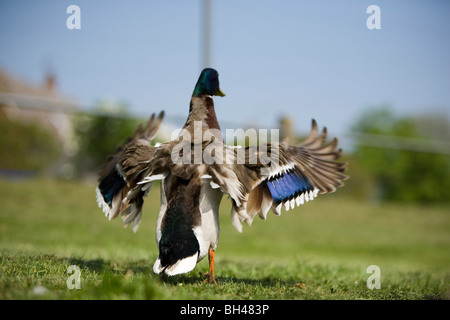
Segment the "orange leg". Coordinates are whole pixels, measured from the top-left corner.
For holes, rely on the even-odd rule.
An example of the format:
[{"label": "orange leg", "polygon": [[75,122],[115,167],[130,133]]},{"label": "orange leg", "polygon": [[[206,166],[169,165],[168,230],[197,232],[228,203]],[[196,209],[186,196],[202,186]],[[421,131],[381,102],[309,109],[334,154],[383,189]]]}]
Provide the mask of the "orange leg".
[{"label": "orange leg", "polygon": [[208,252],[209,264],[209,268],[208,277],[204,282],[213,284],[217,285],[217,284],[216,280],[215,282],[214,269],[215,253],[213,249],[210,248]]}]

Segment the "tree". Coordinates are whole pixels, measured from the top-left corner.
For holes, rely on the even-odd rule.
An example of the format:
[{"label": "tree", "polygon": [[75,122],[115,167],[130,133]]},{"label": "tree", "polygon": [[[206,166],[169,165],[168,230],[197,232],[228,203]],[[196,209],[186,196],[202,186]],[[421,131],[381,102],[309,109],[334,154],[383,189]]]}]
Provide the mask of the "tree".
[{"label": "tree", "polygon": [[109,103],[101,100],[94,109],[94,115],[85,114],[78,116],[76,123],[76,132],[79,144],[79,151],[77,163],[79,170],[86,171],[94,171],[98,172],[105,164],[108,156],[114,153],[117,147],[124,143],[128,137],[132,135],[138,123],[138,121],[130,117],[127,113],[127,103]]},{"label": "tree", "polygon": [[33,122],[27,123],[15,120],[8,120],[7,118],[0,116],[0,169],[13,170],[23,170],[40,171],[44,170],[57,160],[62,151],[59,143],[54,134],[45,128],[38,122]]},{"label": "tree", "polygon": [[[402,150],[402,144],[398,145],[396,150],[386,144],[386,148],[359,144],[355,150],[355,159],[375,178],[380,199],[389,200],[417,202],[449,201],[450,197],[448,193],[450,189],[450,157],[445,154],[429,153],[406,150]],[[352,129],[357,133],[370,134],[373,139],[379,138],[384,140],[387,136],[401,138],[427,138],[417,127],[417,119],[412,118],[395,116],[387,106],[379,109],[370,110],[363,114]]]}]

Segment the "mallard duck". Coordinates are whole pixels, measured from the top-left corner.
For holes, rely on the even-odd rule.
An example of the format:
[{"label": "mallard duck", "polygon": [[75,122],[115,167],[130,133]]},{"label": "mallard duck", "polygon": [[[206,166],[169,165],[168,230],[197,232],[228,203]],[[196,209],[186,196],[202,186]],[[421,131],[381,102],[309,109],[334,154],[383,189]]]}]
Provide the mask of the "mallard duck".
[{"label": "mallard duck", "polygon": [[111,221],[120,214],[126,227],[131,224],[135,233],[141,219],[144,200],[154,181],[161,180],[161,205],[156,225],[156,238],[159,254],[152,271],[170,276],[189,272],[194,269],[197,263],[208,255],[209,261],[209,272],[205,281],[215,284],[214,267],[215,251],[219,241],[219,207],[223,194],[228,194],[232,202],[231,221],[238,231],[242,233],[242,222],[250,225],[256,215],[265,220],[270,209],[278,216],[283,209],[288,210],[314,199],[319,194],[334,192],[345,180],[346,163],[336,162],[341,155],[336,137],[326,144],[327,131],[325,127],[319,135],[317,124],[313,119],[310,135],[301,143],[292,147],[285,142],[275,142],[239,148],[225,145],[215,113],[213,96],[226,96],[219,87],[218,71],[207,67],[202,71],[194,89],[190,102],[189,114],[181,132],[174,140],[152,146],[151,141],[155,136],[164,116],[163,111],[157,116],[153,114],[145,126],[139,125],[133,136],[110,157],[104,170],[100,175],[97,190],[97,202]]}]

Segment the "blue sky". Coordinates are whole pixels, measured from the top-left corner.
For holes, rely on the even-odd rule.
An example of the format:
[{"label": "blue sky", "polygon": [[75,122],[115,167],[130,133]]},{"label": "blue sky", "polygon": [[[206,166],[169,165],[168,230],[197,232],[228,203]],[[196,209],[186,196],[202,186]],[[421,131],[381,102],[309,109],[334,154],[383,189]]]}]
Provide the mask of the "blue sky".
[{"label": "blue sky", "polygon": [[[433,113],[450,114],[450,1],[379,0],[303,1],[212,0],[212,66],[219,71],[222,91],[226,93],[225,98],[215,97],[216,110],[222,129],[250,125],[277,127],[280,116],[291,116],[298,132],[303,133],[309,130],[311,118],[315,118],[321,126],[326,125],[331,133],[346,133],[363,111],[373,106],[390,104],[398,115]],[[133,113],[145,115],[164,109],[169,117],[186,117],[193,88],[202,68],[201,16],[201,1],[129,1],[1,0],[0,5],[0,67],[28,82],[40,84],[49,65],[57,72],[59,91],[77,99],[85,107],[93,106],[98,99],[127,100]],[[77,4],[81,10],[81,30],[69,30],[66,26],[67,6]],[[370,30],[366,27],[367,7],[374,4],[381,8],[381,30]]]}]

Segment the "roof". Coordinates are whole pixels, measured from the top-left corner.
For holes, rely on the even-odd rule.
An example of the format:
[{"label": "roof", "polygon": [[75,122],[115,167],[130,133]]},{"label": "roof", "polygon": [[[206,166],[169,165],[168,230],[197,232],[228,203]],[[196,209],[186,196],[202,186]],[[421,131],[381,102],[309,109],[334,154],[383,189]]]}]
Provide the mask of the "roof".
[{"label": "roof", "polygon": [[12,106],[50,111],[60,111],[75,112],[78,106],[75,100],[61,95],[54,90],[54,78],[47,78],[46,85],[37,86],[29,84],[24,81],[20,80],[4,71],[1,67],[0,70],[0,105]]}]

